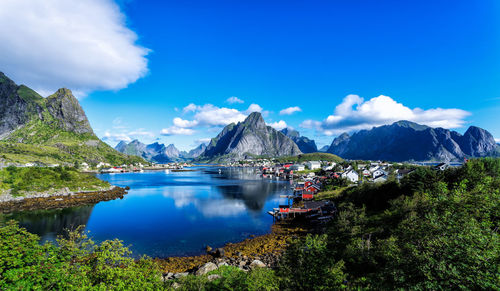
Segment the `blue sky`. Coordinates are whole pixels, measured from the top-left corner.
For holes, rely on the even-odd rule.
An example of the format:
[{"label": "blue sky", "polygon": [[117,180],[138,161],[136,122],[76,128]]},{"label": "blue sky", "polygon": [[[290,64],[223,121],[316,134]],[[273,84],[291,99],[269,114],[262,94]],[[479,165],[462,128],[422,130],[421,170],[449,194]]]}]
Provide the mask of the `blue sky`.
[{"label": "blue sky", "polygon": [[[280,128],[285,124],[316,140],[319,145],[329,144],[335,136],[344,131],[353,131],[404,119],[464,132],[469,125],[481,126],[500,139],[500,5],[498,1],[319,1],[160,1],[136,0],[120,2],[88,0],[87,7],[72,11],[70,7],[49,7],[56,17],[58,11],[72,17],[56,31],[18,31],[8,39],[0,39],[2,46],[19,41],[16,53],[0,48],[0,66],[19,83],[27,83],[44,94],[59,86],[68,87],[76,92],[97,134],[113,146],[120,139],[130,140],[136,138],[148,143],[158,140],[187,150],[216,135],[226,123],[242,119],[251,110],[263,111],[266,122]],[[32,56],[30,64],[15,59],[23,45],[22,35],[40,35],[40,51],[47,47],[47,55],[67,44],[67,49],[53,57]],[[45,68],[39,75],[50,76],[48,80],[32,77],[40,67]],[[85,37],[74,41],[73,25]],[[61,46],[55,47],[44,43],[44,35]],[[96,18],[92,21],[86,21],[85,13]],[[290,107],[289,114],[279,112]]]}]

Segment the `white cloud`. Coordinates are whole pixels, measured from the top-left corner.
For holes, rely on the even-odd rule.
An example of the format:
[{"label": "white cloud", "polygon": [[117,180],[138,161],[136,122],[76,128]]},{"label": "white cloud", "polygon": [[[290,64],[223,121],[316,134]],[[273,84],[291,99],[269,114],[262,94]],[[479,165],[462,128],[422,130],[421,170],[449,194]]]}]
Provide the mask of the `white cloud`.
[{"label": "white cloud", "polygon": [[227,103],[232,104],[237,103],[241,104],[245,102],[237,97],[233,96],[229,98],[226,101]]},{"label": "white cloud", "polygon": [[139,129],[135,131],[131,131],[127,134],[130,136],[137,137],[148,137],[153,138],[155,136],[153,132],[147,131],[143,129]]},{"label": "white cloud", "polygon": [[500,143],[500,138],[495,138],[495,142]]},{"label": "white cloud", "polygon": [[222,107],[222,108],[210,104],[206,104],[206,105],[198,107],[194,118],[200,125],[209,126],[224,126],[231,123],[236,123],[242,121],[246,118],[246,115],[236,109]]},{"label": "white cloud", "polygon": [[280,121],[268,124],[270,126],[276,129],[277,130],[281,130],[287,127],[287,125],[285,121],[281,120]]},{"label": "white cloud", "polygon": [[263,110],[263,108],[257,104],[251,104],[245,112],[247,114],[249,114],[253,112],[262,112]]},{"label": "white cloud", "polygon": [[309,120],[302,122],[301,127],[306,128],[315,128],[327,135],[331,135],[364,129],[369,129],[373,127],[392,123],[401,120],[407,120],[433,127],[456,128],[463,126],[465,122],[464,118],[470,115],[469,112],[459,109],[450,109],[436,108],[425,110],[418,108],[412,109],[397,102],[390,97],[382,95],[378,96],[366,101],[358,95],[349,95],[344,98],[343,102],[336,107],[333,115],[328,116],[325,120],[321,121]]},{"label": "white cloud", "polygon": [[173,119],[173,122],[174,126],[182,128],[188,128],[196,126],[198,123],[199,122],[195,120],[191,121],[182,119],[178,117],[177,117]]},{"label": "white cloud", "polygon": [[108,131],[106,131],[102,139],[106,141],[116,142],[123,141],[128,142],[132,141],[132,138],[130,137],[125,133],[112,133]]},{"label": "white cloud", "polygon": [[126,18],[116,3],[111,0],[83,0],[79,1],[53,0],[40,1],[34,0],[1,0],[0,5],[0,53],[0,65],[5,73],[18,83],[23,83],[44,94],[50,93],[61,87],[66,87],[81,95],[94,90],[117,90],[123,88],[144,76],[148,72],[146,56],[149,50],[136,44],[137,35],[126,26]]},{"label": "white cloud", "polygon": [[296,112],[300,112],[303,110],[300,107],[296,106],[292,107],[289,107],[280,111],[279,114],[282,115],[290,115]]},{"label": "white cloud", "polygon": [[263,117],[267,117],[268,116],[270,112],[263,109],[260,105],[256,104],[252,104],[248,107],[249,108],[242,113],[244,113],[247,115],[248,115],[254,112],[258,112],[262,114]]},{"label": "white cloud", "polygon": [[170,126],[172,127],[162,129],[161,132],[162,135],[191,135],[195,133],[196,132],[192,129],[188,128],[183,128],[175,126]]},{"label": "white cloud", "polygon": [[128,142],[132,141],[133,139],[152,138],[155,136],[154,133],[141,128],[133,131],[129,131],[121,130],[117,131],[116,128],[112,131],[114,132],[107,131],[104,133],[103,140],[113,142],[125,141]]},{"label": "white cloud", "polygon": [[170,127],[162,130],[162,135],[190,135],[195,132],[193,128],[203,127],[210,132],[218,132],[221,126],[225,126],[231,123],[237,123],[245,120],[248,114],[252,112],[261,112],[263,115],[269,112],[263,110],[263,108],[257,104],[251,104],[246,111],[242,111],[232,108],[214,106],[213,104],[197,105],[192,103],[183,108],[183,114],[192,114],[192,119],[190,120],[177,117],[173,118],[173,125]]},{"label": "white cloud", "polygon": [[183,112],[185,113],[190,112],[194,112],[198,108],[195,104],[191,103],[190,104],[183,108]]},{"label": "white cloud", "polygon": [[198,145],[204,143],[204,144],[208,144],[211,140],[211,138],[201,138],[196,140],[195,139],[195,143]]}]

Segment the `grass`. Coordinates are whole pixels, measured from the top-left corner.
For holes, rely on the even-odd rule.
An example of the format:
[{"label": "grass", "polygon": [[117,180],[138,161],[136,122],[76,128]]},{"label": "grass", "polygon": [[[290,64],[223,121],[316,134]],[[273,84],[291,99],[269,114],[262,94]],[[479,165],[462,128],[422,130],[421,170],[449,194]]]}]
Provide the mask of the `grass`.
[{"label": "grass", "polygon": [[315,200],[333,200],[339,198],[342,194],[344,190],[348,188],[349,187],[340,187],[338,188],[333,190],[323,191],[320,192],[315,195]]},{"label": "grass", "polygon": [[16,195],[21,195],[26,192],[43,192],[51,190],[58,190],[67,188],[71,191],[88,190],[97,190],[104,187],[110,187],[109,183],[101,180],[90,174],[82,173],[73,168],[63,167],[48,168],[44,167],[32,167],[20,168],[11,166],[0,170],[0,190],[11,190],[11,194]]},{"label": "grass", "polygon": [[317,152],[319,153],[314,153],[302,154],[295,156],[280,157],[276,158],[276,160],[282,163],[288,162],[299,163],[310,161],[326,161],[339,163],[343,161],[343,159],[335,155],[328,153],[321,153]]}]

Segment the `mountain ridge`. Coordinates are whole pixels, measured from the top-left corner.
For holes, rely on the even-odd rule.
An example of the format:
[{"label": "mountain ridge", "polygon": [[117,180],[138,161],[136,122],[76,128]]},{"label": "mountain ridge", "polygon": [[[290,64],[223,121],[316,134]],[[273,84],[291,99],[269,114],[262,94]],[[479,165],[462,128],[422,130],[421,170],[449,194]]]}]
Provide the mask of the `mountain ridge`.
[{"label": "mountain ridge", "polygon": [[408,121],[402,120],[389,125],[385,125],[366,130],[359,131],[351,135],[344,133],[333,140],[328,151],[347,159],[384,160],[399,162],[404,161],[460,161],[465,158],[473,157],[496,156],[499,150],[492,135],[487,131],[478,127],[472,126],[462,135],[457,132],[442,128],[434,128]]},{"label": "mountain ridge", "polygon": [[296,143],[300,150],[304,153],[311,153],[318,152],[318,149],[316,144],[315,141],[308,138],[304,136],[301,136],[299,132],[295,130],[289,128],[285,128],[281,130],[281,132],[290,138],[290,139]]},{"label": "mountain ridge", "polygon": [[157,142],[148,145],[143,143],[136,139],[127,144],[125,141],[120,141],[115,147],[116,150],[125,154],[139,156],[150,162],[161,163],[178,162],[190,160],[199,157],[207,146],[203,143],[188,152],[177,149],[173,143],[166,146]]}]

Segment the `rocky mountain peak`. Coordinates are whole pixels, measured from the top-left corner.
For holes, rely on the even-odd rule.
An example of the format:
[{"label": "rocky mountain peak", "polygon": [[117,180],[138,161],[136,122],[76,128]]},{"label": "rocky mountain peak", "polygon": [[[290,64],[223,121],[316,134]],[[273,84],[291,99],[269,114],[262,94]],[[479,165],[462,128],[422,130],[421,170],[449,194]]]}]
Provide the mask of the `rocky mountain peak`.
[{"label": "rocky mountain peak", "polygon": [[397,127],[408,128],[416,130],[424,130],[430,127],[406,120],[402,120],[400,121],[395,122],[390,126]]},{"label": "rocky mountain peak", "polygon": [[239,160],[254,156],[268,156],[272,157],[281,156],[290,156],[302,153],[296,143],[284,134],[265,124],[265,122],[260,113],[254,112],[249,115],[244,121],[237,124],[229,124],[212,140],[200,157],[203,160],[225,160],[230,159]]},{"label": "rocky mountain peak", "polygon": [[19,86],[4,74],[0,72],[0,139],[6,138],[9,134],[25,125],[34,118],[42,119],[42,110],[43,98],[34,91],[23,85]]},{"label": "rocky mountain peak", "polygon": [[299,132],[293,129],[289,128],[285,128],[281,130],[281,132],[295,142],[299,148],[303,153],[311,153],[316,152],[318,151],[317,146],[314,140],[312,140],[304,136],[301,136]]},{"label": "rocky mountain peak", "polygon": [[291,138],[292,137],[298,137],[296,138],[300,137],[300,133],[297,131],[293,129],[287,127],[287,128],[282,129],[281,132],[287,136]]},{"label": "rocky mountain peak", "polygon": [[244,120],[243,124],[248,127],[252,127],[257,129],[260,128],[266,128],[267,126],[260,112],[253,112]]},{"label": "rocky mountain peak", "polygon": [[62,88],[46,98],[47,108],[51,115],[59,121],[59,125],[65,130],[74,132],[80,134],[87,133],[94,134],[87,118],[77,99],[75,98],[70,90],[66,88]]}]

